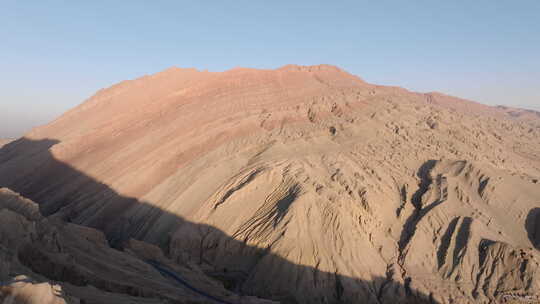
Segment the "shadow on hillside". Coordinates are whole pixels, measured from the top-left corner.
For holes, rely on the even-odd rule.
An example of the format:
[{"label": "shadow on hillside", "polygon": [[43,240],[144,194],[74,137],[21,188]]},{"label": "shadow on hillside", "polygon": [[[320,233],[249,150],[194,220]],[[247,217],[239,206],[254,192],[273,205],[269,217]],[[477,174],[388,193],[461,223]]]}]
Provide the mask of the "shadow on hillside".
[{"label": "shadow on hillside", "polygon": [[531,209],[527,216],[525,223],[525,228],[527,231],[528,237],[531,242],[531,243],[536,249],[540,250],[540,208],[535,208]]},{"label": "shadow on hillside", "polygon": [[[229,236],[215,227],[190,222],[177,215],[162,210],[149,203],[120,195],[108,186],[54,158],[50,150],[59,141],[53,140],[42,140],[36,141],[22,138],[0,148],[0,187],[7,187],[39,203],[41,212],[46,216],[55,214],[67,221],[96,228],[104,231],[111,245],[121,250],[122,242],[131,237],[142,240],[150,240],[162,248],[167,255],[171,256],[174,250],[178,251],[179,242],[175,243],[174,248],[170,246],[172,233],[180,229],[187,235],[192,238],[190,244],[201,242],[199,252],[194,252],[193,245],[188,251],[192,261],[211,264],[219,260],[219,267],[206,274],[221,279],[226,287],[240,294],[253,295],[289,303],[436,303],[430,295],[426,295],[392,280],[390,273],[388,278],[376,277],[369,281],[322,271],[309,266],[297,265],[273,254],[269,248],[263,249],[250,246],[239,240]],[[272,261],[271,265],[266,262],[267,277],[264,281],[282,280],[283,276],[289,279],[277,285],[290,286],[286,294],[276,294],[271,290],[266,289],[265,282],[259,279],[254,285],[253,272],[261,260]],[[227,250],[218,252],[229,252],[229,256],[216,256],[217,246],[226,246]],[[309,290],[295,290],[296,286],[315,286]],[[332,298],[322,298],[322,291],[330,291]],[[48,273],[41,273],[47,277]]]}]

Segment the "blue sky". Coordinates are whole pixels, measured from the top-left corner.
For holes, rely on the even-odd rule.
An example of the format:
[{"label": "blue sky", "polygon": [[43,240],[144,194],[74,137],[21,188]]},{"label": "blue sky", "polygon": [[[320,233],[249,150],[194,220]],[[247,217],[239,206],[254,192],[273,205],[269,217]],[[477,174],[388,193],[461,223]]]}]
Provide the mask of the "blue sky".
[{"label": "blue sky", "polygon": [[21,1],[1,0],[0,8],[0,137],[19,136],[33,126],[45,123],[86,99],[99,89],[123,80],[157,72],[172,66],[222,71],[235,67],[276,68],[289,63],[307,65],[324,63],[336,65],[373,83],[395,85],[418,91],[438,91],[491,104],[501,104],[540,109],[540,1],[259,1]]}]

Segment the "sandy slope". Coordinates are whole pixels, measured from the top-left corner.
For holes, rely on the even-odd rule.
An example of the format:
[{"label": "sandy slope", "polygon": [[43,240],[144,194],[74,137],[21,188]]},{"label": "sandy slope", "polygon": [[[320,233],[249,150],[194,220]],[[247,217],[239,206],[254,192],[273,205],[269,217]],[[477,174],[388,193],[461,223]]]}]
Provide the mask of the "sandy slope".
[{"label": "sandy slope", "polygon": [[163,247],[166,256],[180,265],[195,263],[210,277],[219,278],[233,291],[293,303],[357,302],[360,297],[368,303],[389,303],[424,300],[439,303],[486,303],[512,296],[520,300],[540,294],[540,223],[540,120],[537,112],[482,105],[437,93],[419,94],[399,88],[372,85],[335,67],[322,65],[309,67],[288,66],[275,70],[236,69],[220,73],[202,72],[192,69],[171,69],[107,88],[51,123],[0,149],[0,183],[38,202],[43,215],[102,230],[113,245],[120,246],[131,237]]},{"label": "sandy slope", "polygon": [[5,145],[14,140],[10,139],[0,139],[0,148]]}]

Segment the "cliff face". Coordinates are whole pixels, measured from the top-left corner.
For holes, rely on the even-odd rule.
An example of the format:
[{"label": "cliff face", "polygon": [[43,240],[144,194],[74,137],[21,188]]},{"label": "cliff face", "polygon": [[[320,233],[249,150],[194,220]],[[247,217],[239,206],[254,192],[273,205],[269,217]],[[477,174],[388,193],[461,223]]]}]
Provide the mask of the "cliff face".
[{"label": "cliff face", "polygon": [[483,105],[437,93],[419,94],[399,88],[372,85],[333,66],[288,66],[275,70],[236,69],[220,73],[202,72],[192,69],[171,69],[107,88],[56,120],[3,147],[0,151],[0,183],[38,202],[44,216],[102,230],[112,246],[121,248],[130,237],[162,247],[167,257],[180,265],[195,264],[207,275],[218,279],[233,291],[291,303],[356,303],[360,297],[368,303],[393,303],[400,301],[479,303],[511,297],[534,296],[540,292],[539,212],[540,204],[540,120],[535,112]]}]

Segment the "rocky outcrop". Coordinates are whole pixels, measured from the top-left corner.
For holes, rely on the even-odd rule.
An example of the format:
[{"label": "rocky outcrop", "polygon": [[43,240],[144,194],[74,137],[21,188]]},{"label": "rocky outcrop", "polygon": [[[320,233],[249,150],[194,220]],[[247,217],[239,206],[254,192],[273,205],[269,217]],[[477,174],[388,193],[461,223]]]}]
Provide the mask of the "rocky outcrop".
[{"label": "rocky outcrop", "polygon": [[[0,289],[0,303],[37,304],[37,303],[48,304],[63,304],[67,303],[62,294],[62,288],[58,285],[52,285],[46,282],[42,283],[36,283],[24,276],[17,276],[10,281],[5,283]],[[70,302],[75,303],[80,302],[76,299],[70,299]]]}]

